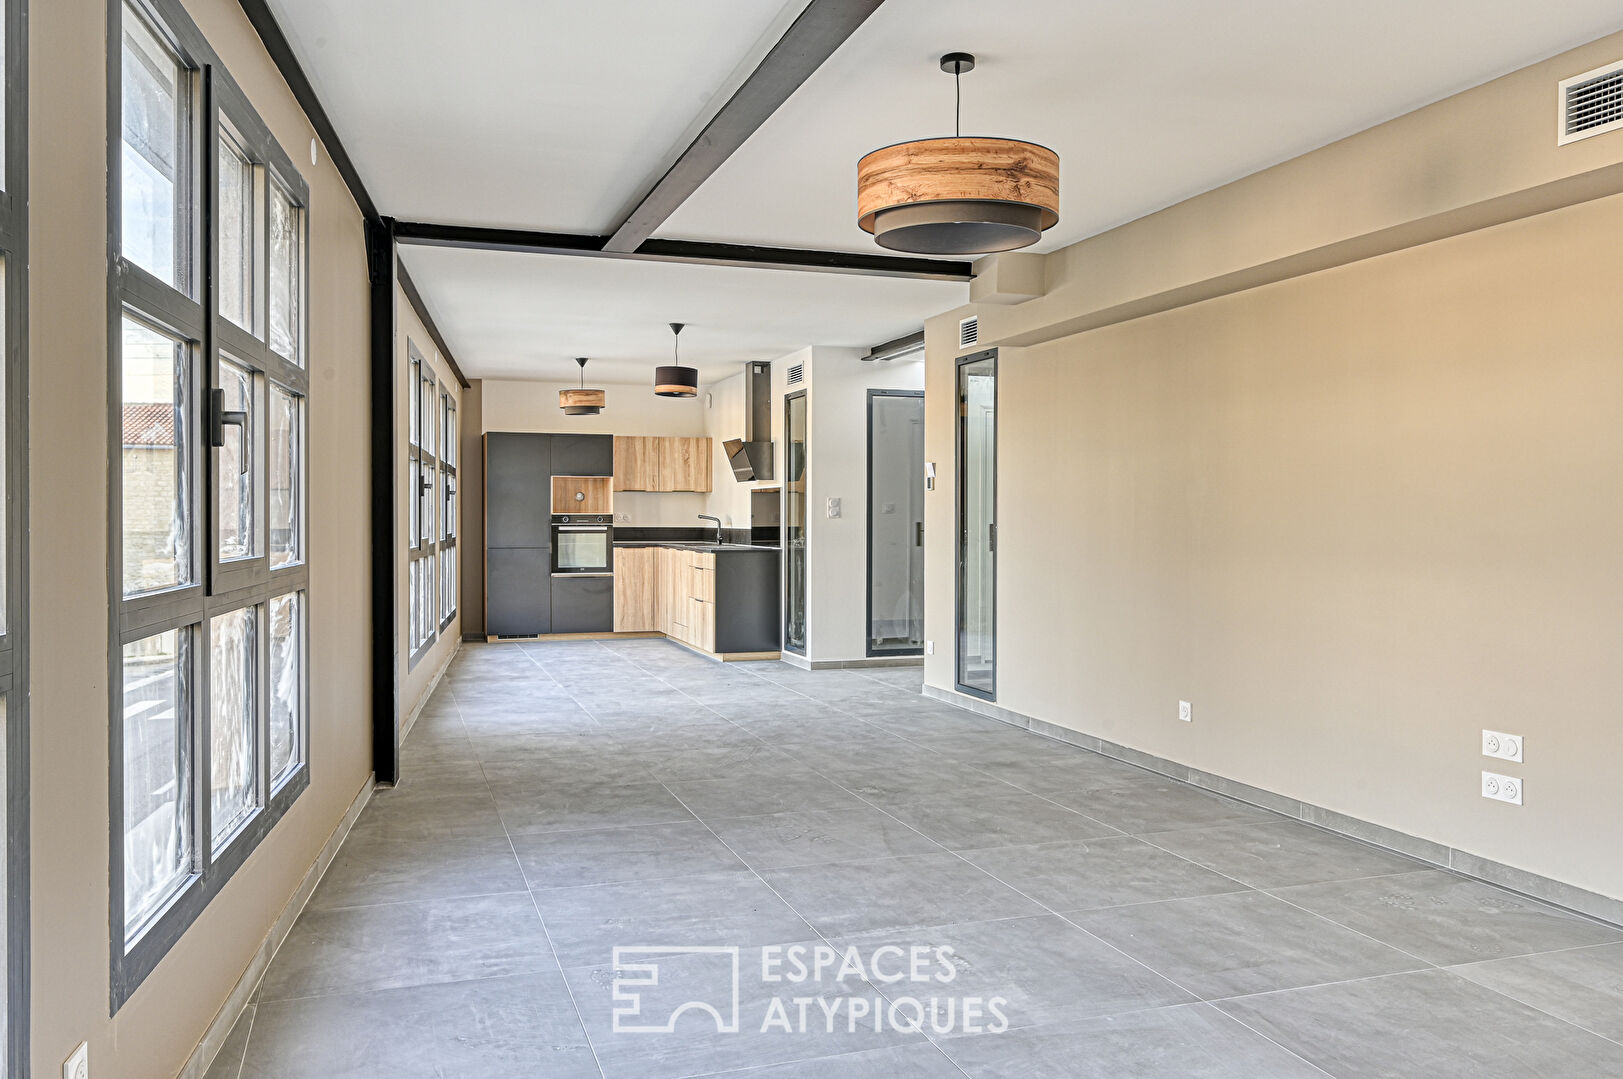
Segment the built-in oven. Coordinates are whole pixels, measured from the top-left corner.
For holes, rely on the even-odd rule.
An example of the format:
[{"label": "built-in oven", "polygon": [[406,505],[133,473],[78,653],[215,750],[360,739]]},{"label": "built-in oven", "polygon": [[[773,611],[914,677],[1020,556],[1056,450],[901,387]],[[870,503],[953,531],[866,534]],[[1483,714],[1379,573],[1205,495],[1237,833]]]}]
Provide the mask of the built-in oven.
[{"label": "built-in oven", "polygon": [[559,514],[552,517],[552,575],[557,576],[612,576],[613,536],[612,516],[605,514]]}]

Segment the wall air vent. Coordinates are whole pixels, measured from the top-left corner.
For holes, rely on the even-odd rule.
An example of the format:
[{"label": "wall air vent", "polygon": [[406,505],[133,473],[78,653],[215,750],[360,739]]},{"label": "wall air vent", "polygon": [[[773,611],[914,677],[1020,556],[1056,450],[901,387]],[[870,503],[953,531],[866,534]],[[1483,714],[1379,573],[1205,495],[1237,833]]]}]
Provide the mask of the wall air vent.
[{"label": "wall air vent", "polygon": [[804,377],[804,371],[803,364],[793,364],[788,369],[786,382],[790,386],[802,384]]},{"label": "wall air vent", "polygon": [[960,350],[975,346],[978,342],[978,316],[972,316],[960,321]]},{"label": "wall air vent", "polygon": [[1559,143],[1564,144],[1604,133],[1623,129],[1623,60],[1562,81],[1559,86],[1560,127]]}]

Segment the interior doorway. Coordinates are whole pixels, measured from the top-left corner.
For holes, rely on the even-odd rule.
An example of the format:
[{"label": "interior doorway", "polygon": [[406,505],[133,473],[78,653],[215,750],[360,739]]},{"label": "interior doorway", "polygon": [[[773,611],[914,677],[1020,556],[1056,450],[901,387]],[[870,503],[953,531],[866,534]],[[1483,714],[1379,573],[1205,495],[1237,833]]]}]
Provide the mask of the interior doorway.
[{"label": "interior doorway", "polygon": [[924,625],[924,392],[909,390],[870,390],[868,394],[868,463],[867,656],[922,656]]}]

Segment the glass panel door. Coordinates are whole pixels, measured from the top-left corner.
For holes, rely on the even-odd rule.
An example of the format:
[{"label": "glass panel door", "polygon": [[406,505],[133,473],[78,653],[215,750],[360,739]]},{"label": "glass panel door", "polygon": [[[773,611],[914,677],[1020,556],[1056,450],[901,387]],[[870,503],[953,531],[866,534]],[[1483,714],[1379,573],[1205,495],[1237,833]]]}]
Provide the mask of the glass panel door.
[{"label": "glass panel door", "polygon": [[923,646],[924,544],[924,398],[920,391],[873,391],[869,393],[869,466],[868,655],[921,655]]},{"label": "glass panel door", "polygon": [[807,648],[806,601],[807,579],[807,497],[808,419],[806,395],[804,391],[785,398],[785,430],[786,454],[784,492],[785,627],[784,648],[804,656]]},{"label": "glass panel door", "polygon": [[995,696],[996,487],[996,354],[995,350],[960,359],[957,370],[958,434],[957,464],[958,524],[957,684],[960,690],[992,700]]}]

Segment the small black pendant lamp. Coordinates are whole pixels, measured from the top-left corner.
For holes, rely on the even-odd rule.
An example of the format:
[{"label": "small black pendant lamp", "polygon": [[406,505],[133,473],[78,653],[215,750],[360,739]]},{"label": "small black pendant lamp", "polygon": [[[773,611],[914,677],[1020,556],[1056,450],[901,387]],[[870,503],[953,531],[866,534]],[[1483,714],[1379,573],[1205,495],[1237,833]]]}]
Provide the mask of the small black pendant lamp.
[{"label": "small black pendant lamp", "polygon": [[670,323],[670,327],[673,334],[673,355],[676,361],[673,365],[663,365],[656,367],[654,382],[656,395],[669,397],[690,398],[696,396],[698,383],[698,374],[697,369],[680,365],[679,353],[679,335],[685,324],[681,323]]}]

